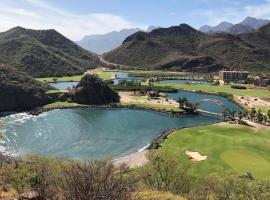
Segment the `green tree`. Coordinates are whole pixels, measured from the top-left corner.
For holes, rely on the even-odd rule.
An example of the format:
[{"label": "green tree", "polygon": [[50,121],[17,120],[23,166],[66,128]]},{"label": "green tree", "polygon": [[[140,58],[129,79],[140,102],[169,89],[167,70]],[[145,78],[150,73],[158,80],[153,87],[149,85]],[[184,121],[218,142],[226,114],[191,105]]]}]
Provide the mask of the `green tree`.
[{"label": "green tree", "polygon": [[270,110],[268,110],[267,113],[268,119],[269,124],[270,122]]},{"label": "green tree", "polygon": [[240,110],[238,113],[239,123],[240,125],[242,122],[243,114]]},{"label": "green tree", "polygon": [[250,113],[250,118],[253,122],[256,117],[257,112],[255,108],[252,108],[251,112]]},{"label": "green tree", "polygon": [[189,101],[188,102],[187,98],[183,97],[184,98],[179,97],[181,98],[178,98],[177,102],[179,103],[179,108],[183,109],[184,108],[185,108],[187,104]]},{"label": "green tree", "polygon": [[261,124],[263,122],[264,118],[263,113],[262,115],[262,111],[263,110],[259,109],[256,115],[256,121]]}]

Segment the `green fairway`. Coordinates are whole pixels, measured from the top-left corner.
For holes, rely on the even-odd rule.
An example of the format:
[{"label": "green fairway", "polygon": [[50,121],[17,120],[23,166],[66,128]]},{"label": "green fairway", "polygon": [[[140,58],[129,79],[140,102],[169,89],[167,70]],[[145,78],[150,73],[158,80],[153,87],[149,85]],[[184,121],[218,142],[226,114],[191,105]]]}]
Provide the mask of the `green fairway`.
[{"label": "green fairway", "polygon": [[[72,76],[56,77],[39,78],[35,79],[38,80],[42,82],[48,82],[46,83],[55,82],[79,82],[83,76],[83,74],[81,75]],[[111,72],[96,70],[96,72],[95,74],[100,78],[104,80],[110,80],[112,78],[112,74]]]},{"label": "green fairway", "polygon": [[241,174],[243,174],[251,169],[253,170],[253,174],[255,174],[259,177],[264,177],[266,173],[267,174],[269,173],[270,167],[270,162],[265,159],[257,154],[256,154],[252,152],[240,150],[229,150],[231,151],[226,151],[221,154],[221,158],[230,166],[235,170]]},{"label": "green fairway", "polygon": [[228,170],[233,170],[241,175],[246,172],[250,172],[257,178],[270,178],[270,128],[266,129],[255,129],[243,126],[235,125],[209,125],[211,126],[196,127],[179,130],[174,133],[162,144],[162,148],[167,151],[170,155],[174,156],[178,152],[188,160],[188,158],[185,154],[185,150],[193,151],[197,151],[203,155],[209,156],[207,160],[200,162],[187,161],[192,163],[191,172],[196,176],[202,176],[213,173],[222,173]]},{"label": "green fairway", "polygon": [[261,97],[270,98],[270,91],[261,89],[234,89],[227,85],[221,85],[217,86],[204,84],[195,84],[177,83],[155,83],[156,86],[169,86],[178,89],[182,89],[198,91],[210,92],[219,93],[217,92],[222,92],[235,95],[241,96],[256,97],[260,98]]}]

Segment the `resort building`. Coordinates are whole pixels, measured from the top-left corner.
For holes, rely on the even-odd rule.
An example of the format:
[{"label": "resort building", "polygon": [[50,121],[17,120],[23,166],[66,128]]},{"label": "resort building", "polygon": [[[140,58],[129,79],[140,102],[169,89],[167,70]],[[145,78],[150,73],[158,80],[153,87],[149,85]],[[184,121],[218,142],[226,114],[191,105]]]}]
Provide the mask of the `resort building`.
[{"label": "resort building", "polygon": [[248,78],[249,72],[247,71],[220,71],[219,74],[219,81],[225,83],[235,82],[246,81]]},{"label": "resort building", "polygon": [[257,86],[264,87],[266,87],[270,85],[270,78],[266,77],[256,77],[255,80],[254,84]]}]

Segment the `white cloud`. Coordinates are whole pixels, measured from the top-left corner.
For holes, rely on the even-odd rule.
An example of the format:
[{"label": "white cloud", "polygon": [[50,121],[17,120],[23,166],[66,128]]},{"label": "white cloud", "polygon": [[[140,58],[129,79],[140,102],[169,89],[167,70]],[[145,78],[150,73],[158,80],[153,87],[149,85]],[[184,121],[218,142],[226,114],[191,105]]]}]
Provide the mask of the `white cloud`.
[{"label": "white cloud", "polygon": [[126,28],[136,27],[136,25],[130,22],[123,17],[107,13],[92,13],[83,15],[77,14],[72,13],[61,9],[59,9],[47,4],[43,1],[39,0],[24,0],[24,5],[6,3],[6,5],[2,5],[0,9],[0,31],[4,31],[9,29],[15,26],[20,26],[28,28],[37,29],[55,29],[63,34],[69,38],[75,40],[81,39],[84,35],[93,34],[101,34],[109,32],[115,30],[120,30]]},{"label": "white cloud", "polygon": [[233,7],[229,7],[221,9],[214,9],[200,10],[196,10],[191,13],[191,16],[195,18],[203,18],[206,24],[212,25],[216,25],[221,22],[226,21],[233,23],[238,23],[248,16],[253,17],[265,19],[270,19],[270,0],[267,0],[263,3],[255,5],[241,6],[239,2],[235,1]]}]

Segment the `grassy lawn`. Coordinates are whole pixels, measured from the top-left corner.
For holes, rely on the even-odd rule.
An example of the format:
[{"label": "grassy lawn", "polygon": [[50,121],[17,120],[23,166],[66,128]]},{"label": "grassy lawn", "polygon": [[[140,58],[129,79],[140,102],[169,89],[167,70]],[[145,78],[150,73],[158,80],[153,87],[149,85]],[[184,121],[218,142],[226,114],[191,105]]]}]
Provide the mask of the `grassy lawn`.
[{"label": "grassy lawn", "polygon": [[[38,80],[42,82],[49,82],[47,83],[54,82],[79,82],[83,76],[83,74],[81,75],[72,76],[56,77],[52,77],[40,78],[36,78],[36,80]],[[97,70],[93,72],[95,73],[93,74],[96,74],[100,78],[104,80],[110,80],[112,77],[112,73],[110,72],[98,70]]]},{"label": "grassy lawn", "polygon": [[79,104],[75,103],[63,102],[58,101],[60,102],[56,102],[49,104],[48,104],[42,107],[46,109],[60,107],[67,107],[76,106]]},{"label": "grassy lawn", "polygon": [[52,77],[42,78],[38,78],[36,79],[42,82],[49,82],[47,83],[52,82],[76,82],[80,81],[83,75],[77,75],[76,76],[72,76],[56,77]]},{"label": "grassy lawn", "polygon": [[108,80],[112,79],[112,73],[107,71],[99,71],[101,72],[97,72],[96,75],[100,76],[98,77],[101,78],[103,80]]},{"label": "grassy lawn", "polygon": [[[162,144],[162,148],[167,151],[171,156],[176,155],[176,153],[180,153],[180,155],[184,156],[187,161],[192,163],[191,166],[191,173],[197,176],[202,176],[213,173],[222,173],[228,170],[233,170],[241,175],[246,172],[251,172],[256,178],[270,178],[270,128],[264,129],[255,129],[238,125],[209,125],[211,126],[196,127],[179,130],[174,133]],[[186,150],[199,152],[203,155],[207,155],[208,159],[201,162],[195,162],[189,161],[185,153]]]},{"label": "grassy lawn", "polygon": [[226,85],[214,86],[210,85],[198,84],[188,84],[182,83],[177,84],[171,83],[155,83],[156,86],[170,86],[177,89],[182,89],[191,90],[208,92],[212,92],[216,93],[219,92],[223,92],[231,94],[241,96],[256,97],[261,98],[259,97],[270,98],[270,91],[265,90],[261,89],[245,89],[247,90],[239,89],[232,89],[230,86]]},{"label": "grassy lawn", "polygon": [[254,174],[255,174],[259,177],[264,177],[266,173],[267,174],[269,173],[270,167],[270,162],[265,159],[259,155],[255,153],[249,151],[243,150],[230,150],[222,153],[221,156],[222,160],[226,162],[230,167],[241,174],[243,174],[249,171],[252,167],[253,173]]}]

